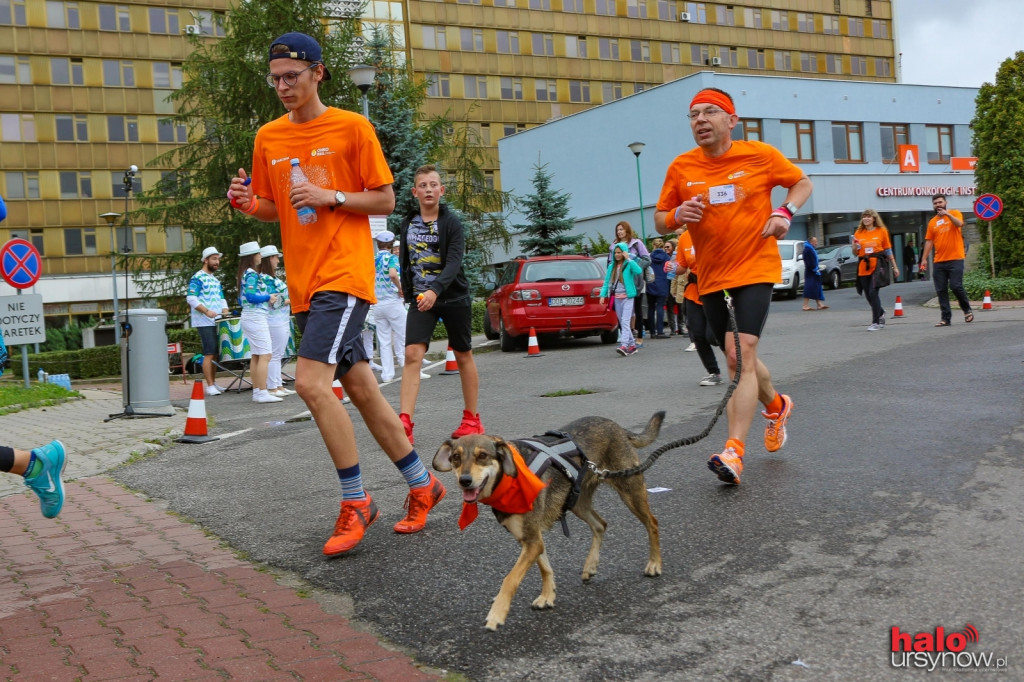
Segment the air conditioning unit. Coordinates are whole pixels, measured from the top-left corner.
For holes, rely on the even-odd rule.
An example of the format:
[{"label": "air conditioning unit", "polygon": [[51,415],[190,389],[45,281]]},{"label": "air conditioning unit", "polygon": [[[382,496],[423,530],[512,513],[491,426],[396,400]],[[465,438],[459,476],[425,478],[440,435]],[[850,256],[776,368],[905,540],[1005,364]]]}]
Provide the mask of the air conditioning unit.
[{"label": "air conditioning unit", "polygon": [[679,16],[679,20],[682,22],[689,22],[691,21],[691,17],[690,13],[686,12],[681,12]]},{"label": "air conditioning unit", "polygon": [[712,57],[710,60],[711,65],[714,66],[720,66],[721,64],[721,59],[718,57]]},{"label": "air conditioning unit", "polygon": [[201,35],[200,25],[196,24],[192,25],[186,25],[185,30],[186,35]]}]

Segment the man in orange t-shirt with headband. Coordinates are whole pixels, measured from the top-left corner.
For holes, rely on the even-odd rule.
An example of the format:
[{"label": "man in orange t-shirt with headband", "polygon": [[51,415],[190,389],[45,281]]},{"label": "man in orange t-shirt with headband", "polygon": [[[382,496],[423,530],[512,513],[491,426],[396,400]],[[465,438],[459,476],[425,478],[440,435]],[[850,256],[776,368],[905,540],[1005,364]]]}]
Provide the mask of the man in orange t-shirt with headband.
[{"label": "man in orange t-shirt with headband", "polygon": [[[729,435],[724,448],[710,457],[707,465],[724,483],[739,484],[746,441],[759,400],[766,407],[762,413],[768,421],[763,439],[768,452],[778,451],[786,442],[786,423],[793,410],[793,400],[775,391],[769,371],[757,356],[758,341],[768,314],[774,283],[781,281],[781,261],[775,240],[786,237],[793,216],[811,195],[812,184],[805,174],[772,146],[756,141],[731,140],[731,132],[739,120],[732,98],[723,90],[708,88],[698,92],[690,104],[688,118],[697,147],[677,157],[669,167],[656,208],[655,225],[659,234],[690,232],[696,253],[700,254],[700,273],[697,284],[707,321],[719,345],[726,354],[731,375],[735,375],[736,361],[735,341],[727,334],[728,312],[726,295],[734,308],[743,360],[741,377],[727,407]],[[789,188],[784,205],[772,209],[771,190],[777,186]]]},{"label": "man in orange t-shirt with headband", "polygon": [[[270,45],[268,84],[274,88],[287,113],[259,128],[255,139],[251,185],[243,168],[232,181],[228,195],[234,207],[262,221],[280,221],[283,252],[287,260],[289,297],[302,337],[295,374],[295,389],[310,409],[340,479],[342,495],[341,509],[333,533],[322,550],[326,556],[335,556],[355,548],[380,513],[363,486],[352,420],[331,388],[337,376],[374,438],[403,475],[410,489],[406,503],[407,515],[393,527],[397,533],[414,533],[424,528],[428,511],[446,495],[442,483],[426,469],[407,438],[399,417],[380,391],[362,340],[362,328],[370,305],[376,302],[373,251],[368,215],[391,214],[395,205],[392,176],[371,122],[359,114],[324,105],[319,97],[318,84],[330,78],[317,40],[303,33],[286,33]],[[291,158],[298,158],[308,181],[291,183]],[[297,208],[315,208],[316,222],[300,224]]]}]

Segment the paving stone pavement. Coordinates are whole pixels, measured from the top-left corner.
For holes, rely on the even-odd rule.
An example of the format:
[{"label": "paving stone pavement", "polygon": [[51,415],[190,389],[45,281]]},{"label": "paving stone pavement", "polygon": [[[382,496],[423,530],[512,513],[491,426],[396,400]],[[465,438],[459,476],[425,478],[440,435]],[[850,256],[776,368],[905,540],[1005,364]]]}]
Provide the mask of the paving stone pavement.
[{"label": "paving stone pavement", "polygon": [[390,647],[340,614],[347,611],[342,597],[315,593],[293,576],[277,576],[235,556],[214,537],[100,474],[136,453],[160,446],[146,441],[172,438],[184,430],[185,412],[161,419],[124,419],[103,423],[103,419],[122,410],[120,391],[83,389],[84,399],[2,416],[0,441],[25,449],[59,438],[71,453],[66,474],[68,497],[58,519],[42,518],[37,499],[16,476],[0,475],[0,517],[5,519],[5,533],[0,536],[0,679],[11,680],[304,680],[438,680],[435,671],[418,668],[410,657]]}]

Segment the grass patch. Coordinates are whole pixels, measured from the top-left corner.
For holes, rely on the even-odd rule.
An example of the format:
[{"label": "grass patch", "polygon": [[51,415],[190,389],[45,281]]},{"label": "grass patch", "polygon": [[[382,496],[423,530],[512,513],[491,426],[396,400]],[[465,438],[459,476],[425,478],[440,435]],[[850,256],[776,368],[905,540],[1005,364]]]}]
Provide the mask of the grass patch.
[{"label": "grass patch", "polygon": [[42,384],[34,383],[27,389],[20,380],[16,382],[6,382],[0,383],[0,414],[7,414],[26,409],[57,404],[69,399],[82,397],[77,391],[69,391],[55,384]]},{"label": "grass patch", "polygon": [[569,396],[586,395],[596,393],[594,390],[583,388],[567,390],[560,390],[542,394],[541,397],[562,397]]}]

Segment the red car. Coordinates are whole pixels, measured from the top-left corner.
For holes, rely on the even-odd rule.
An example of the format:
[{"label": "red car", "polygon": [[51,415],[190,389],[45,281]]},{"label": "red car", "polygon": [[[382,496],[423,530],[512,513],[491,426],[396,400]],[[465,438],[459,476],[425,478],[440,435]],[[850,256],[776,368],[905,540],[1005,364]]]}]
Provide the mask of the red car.
[{"label": "red car", "polygon": [[506,265],[496,287],[487,300],[483,331],[488,339],[500,339],[501,351],[511,352],[524,345],[532,328],[539,334],[558,334],[564,337],[579,338],[599,334],[603,343],[609,344],[617,342],[618,323],[615,313],[600,303],[600,293],[604,280],[604,272],[599,264],[587,256],[564,255],[534,257],[513,260]]}]

